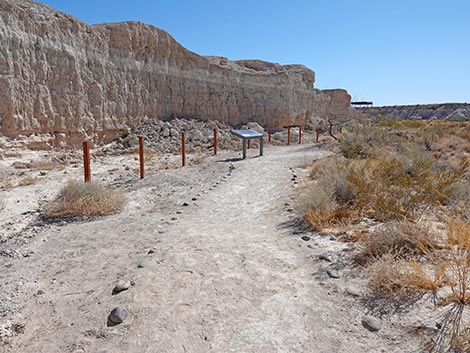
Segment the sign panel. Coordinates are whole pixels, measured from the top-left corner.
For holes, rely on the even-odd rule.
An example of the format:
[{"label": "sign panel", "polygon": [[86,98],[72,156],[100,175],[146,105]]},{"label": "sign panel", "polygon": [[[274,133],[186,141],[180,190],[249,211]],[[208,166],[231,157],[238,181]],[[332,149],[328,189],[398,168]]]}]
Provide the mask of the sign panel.
[{"label": "sign panel", "polygon": [[235,135],[241,138],[259,138],[263,137],[263,134],[262,134],[250,129],[247,129],[243,130],[232,130],[231,132]]}]

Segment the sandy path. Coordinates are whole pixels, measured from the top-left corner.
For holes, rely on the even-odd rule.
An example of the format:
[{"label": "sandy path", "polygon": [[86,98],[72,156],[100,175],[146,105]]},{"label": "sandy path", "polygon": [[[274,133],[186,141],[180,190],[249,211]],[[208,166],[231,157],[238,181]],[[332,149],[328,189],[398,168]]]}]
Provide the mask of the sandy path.
[{"label": "sandy path", "polygon": [[[285,225],[293,217],[284,203],[289,202],[293,188],[291,168],[295,168],[307,160],[322,157],[326,152],[305,145],[287,147],[268,147],[264,157],[234,162],[235,168],[229,176],[229,162],[214,163],[213,169],[191,168],[175,171],[166,184],[154,174],[129,191],[131,203],[123,214],[91,222],[52,226],[39,235],[30,247],[35,256],[5,263],[6,272],[2,279],[9,285],[20,282],[16,299],[25,305],[17,320],[25,324],[24,333],[14,336],[4,352],[129,352],[386,352],[399,351],[385,329],[377,333],[368,332],[359,324],[364,310],[342,292],[346,279],[330,280],[317,256],[328,246],[322,239],[316,242],[317,248],[310,248]],[[125,306],[129,311],[129,317],[122,325],[106,328],[107,313],[117,305]],[[112,297],[111,290],[119,278],[127,278],[136,282],[129,290]],[[158,199],[155,195],[171,185],[180,185]],[[138,269],[136,263],[144,258],[150,261],[150,267]],[[147,254],[147,250],[155,246],[155,253]],[[187,201],[189,206],[179,206]],[[177,209],[183,213],[175,215]]]}]

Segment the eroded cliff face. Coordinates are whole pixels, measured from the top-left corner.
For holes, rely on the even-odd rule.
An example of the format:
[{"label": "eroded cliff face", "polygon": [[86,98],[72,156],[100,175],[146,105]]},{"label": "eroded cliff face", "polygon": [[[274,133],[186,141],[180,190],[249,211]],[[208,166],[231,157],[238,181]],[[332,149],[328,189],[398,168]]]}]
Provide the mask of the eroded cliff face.
[{"label": "eroded cliff face", "polygon": [[152,26],[136,22],[105,24],[92,26],[44,5],[25,0],[0,0],[0,119],[1,133],[7,136],[34,135],[44,136],[44,142],[55,146],[78,145],[85,137],[101,144],[116,139],[127,131],[129,127],[148,119],[169,119],[173,117],[198,118],[204,120],[216,119],[234,124],[255,121],[265,126],[277,126],[290,123],[306,123],[314,114],[314,72],[301,65],[282,66],[257,60],[231,61],[224,58],[199,56],[183,48],[166,32]]},{"label": "eroded cliff face", "polygon": [[379,117],[377,116],[402,120],[402,119],[447,120],[470,120],[470,103],[445,103],[443,104],[406,105],[391,106],[375,107],[357,108],[358,111],[370,117]]},{"label": "eroded cliff face", "polygon": [[329,126],[328,121],[334,121],[334,125],[340,125],[356,117],[356,112],[351,105],[351,96],[345,89],[333,89],[321,90],[315,89],[315,102],[313,124],[322,127]]}]

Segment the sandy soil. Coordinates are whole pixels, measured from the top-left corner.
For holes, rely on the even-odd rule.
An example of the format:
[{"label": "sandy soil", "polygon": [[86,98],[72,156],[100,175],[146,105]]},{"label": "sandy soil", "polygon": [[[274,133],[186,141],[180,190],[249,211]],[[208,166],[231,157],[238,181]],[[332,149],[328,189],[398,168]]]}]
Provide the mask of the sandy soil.
[{"label": "sandy soil", "polygon": [[[355,270],[347,266],[348,245],[297,229],[291,199],[298,179],[307,172],[302,165],[329,153],[312,145],[293,145],[280,147],[266,146],[264,157],[256,158],[257,150],[250,150],[248,160],[237,160],[238,152],[225,152],[188,167],[165,170],[150,169],[143,181],[135,179],[135,156],[119,156],[95,161],[94,177],[125,189],[130,201],[122,214],[88,221],[45,223],[38,218],[39,205],[52,199],[66,178],[82,176],[80,165],[49,173],[35,185],[14,188],[0,193],[6,201],[6,210],[0,214],[2,228],[0,266],[0,326],[8,327],[8,335],[0,339],[0,351],[5,353],[120,352],[364,352],[411,352],[410,338],[402,338],[393,324],[384,323],[384,328],[374,334],[360,324],[366,311],[357,298],[345,293],[344,288],[357,281]],[[107,327],[107,315],[117,305],[128,308],[129,316],[120,326]],[[128,290],[112,296],[113,286],[123,277],[136,283]],[[331,263],[320,260],[317,255],[331,251],[336,261]],[[341,279],[331,279],[326,273],[327,267],[337,269],[341,274]],[[169,165],[178,165],[178,157],[167,157]],[[138,268],[137,263],[148,259],[149,267]],[[301,240],[304,235],[312,236],[310,241]]]}]

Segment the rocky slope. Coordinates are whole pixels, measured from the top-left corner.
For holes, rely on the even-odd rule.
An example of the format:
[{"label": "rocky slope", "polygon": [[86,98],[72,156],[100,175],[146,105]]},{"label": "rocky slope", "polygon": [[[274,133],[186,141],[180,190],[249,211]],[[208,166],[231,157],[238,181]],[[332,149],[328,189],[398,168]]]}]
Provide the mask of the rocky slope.
[{"label": "rocky slope", "polygon": [[321,93],[314,91],[314,72],[302,65],[281,65],[255,60],[232,61],[219,57],[203,57],[189,51],[177,43],[167,32],[152,26],[136,22],[104,24],[91,26],[77,19],[44,5],[27,0],[0,0],[0,133],[11,138],[23,135],[36,137],[36,146],[73,146],[87,138],[99,143],[111,141],[126,133],[129,127],[139,124],[143,121],[178,117],[225,121],[234,125],[254,120],[262,125],[278,126],[289,123],[305,123],[315,115],[315,97],[321,101]]},{"label": "rocky slope", "polygon": [[399,119],[416,119],[449,120],[470,120],[470,104],[466,103],[447,103],[445,104],[408,105],[405,105],[361,108],[355,108],[360,112],[372,117],[381,116]]}]

